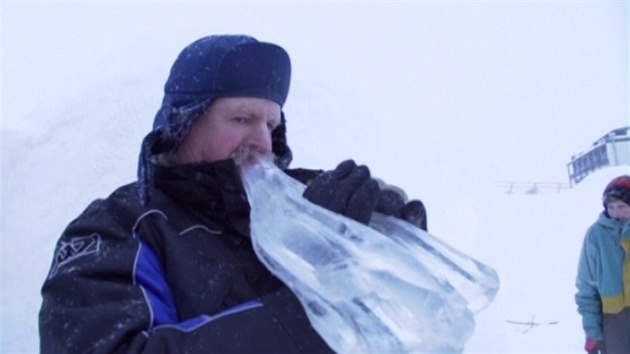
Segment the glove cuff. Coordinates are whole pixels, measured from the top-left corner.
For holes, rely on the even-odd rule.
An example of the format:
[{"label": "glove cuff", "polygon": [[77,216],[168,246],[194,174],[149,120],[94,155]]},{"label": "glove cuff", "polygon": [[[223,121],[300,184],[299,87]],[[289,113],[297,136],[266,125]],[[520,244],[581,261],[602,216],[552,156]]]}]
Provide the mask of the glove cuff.
[{"label": "glove cuff", "polygon": [[587,352],[591,352],[599,348],[599,341],[591,338],[587,338],[585,344],[584,348]]}]

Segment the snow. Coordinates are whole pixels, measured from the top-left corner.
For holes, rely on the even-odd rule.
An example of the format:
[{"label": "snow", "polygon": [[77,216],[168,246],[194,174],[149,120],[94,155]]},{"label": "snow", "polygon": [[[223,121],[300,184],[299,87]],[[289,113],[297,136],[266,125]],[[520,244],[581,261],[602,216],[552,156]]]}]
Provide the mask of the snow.
[{"label": "snow", "polygon": [[[610,130],[628,125],[628,2],[473,2],[236,2],[128,2],[26,2],[2,1],[2,170],[1,305],[0,352],[7,353],[38,353],[37,315],[41,301],[39,291],[51,263],[55,242],[66,225],[94,199],[107,196],[116,187],[134,179],[141,138],[150,128],[170,65],[183,47],[193,40],[211,33],[245,33],[283,45],[293,58],[293,81],[287,104],[288,134],[295,158],[293,166],[331,168],[350,156],[389,183],[403,187],[410,196],[423,199],[428,209],[430,232],[497,270],[502,284],[495,301],[476,317],[478,328],[465,347],[467,353],[582,353],[583,336],[573,300],[577,260],[584,232],[601,210],[600,192],[611,178],[630,171],[627,166],[599,170],[572,189],[531,195],[509,195],[493,184],[500,180],[567,182],[566,162]],[[558,322],[533,328],[505,321]]]}]

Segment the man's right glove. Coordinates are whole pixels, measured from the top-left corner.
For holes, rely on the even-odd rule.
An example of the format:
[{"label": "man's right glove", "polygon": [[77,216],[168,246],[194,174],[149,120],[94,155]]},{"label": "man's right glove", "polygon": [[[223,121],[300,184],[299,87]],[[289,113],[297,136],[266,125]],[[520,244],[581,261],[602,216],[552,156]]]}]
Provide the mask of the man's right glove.
[{"label": "man's right glove", "polygon": [[597,340],[588,338],[587,337],[584,348],[588,354],[599,354],[604,353],[603,350],[603,346],[601,342]]},{"label": "man's right glove", "polygon": [[311,202],[332,211],[344,215],[362,223],[368,224],[371,218],[372,213],[375,209],[381,192],[377,181],[371,177],[369,169],[363,165],[359,166],[352,160],[346,160],[339,164],[335,170],[324,172],[313,179],[308,185],[303,194],[303,196]]}]

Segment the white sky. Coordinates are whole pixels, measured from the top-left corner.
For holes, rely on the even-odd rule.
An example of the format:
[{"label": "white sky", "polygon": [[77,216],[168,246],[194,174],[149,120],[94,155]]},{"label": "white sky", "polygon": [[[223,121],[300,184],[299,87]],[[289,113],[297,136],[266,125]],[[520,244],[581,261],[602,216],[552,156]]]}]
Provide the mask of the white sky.
[{"label": "white sky", "polygon": [[[566,162],[609,130],[629,125],[628,1],[569,1],[281,2],[92,2],[2,1],[2,171],[3,259],[16,259],[5,250],[31,250],[32,245],[39,245],[33,277],[22,290],[4,290],[2,311],[9,311],[6,301],[27,297],[31,308],[9,312],[23,323],[32,323],[40,284],[48,267],[54,242],[63,228],[88,202],[133,179],[140,140],[149,128],[161,98],[161,89],[169,68],[179,51],[193,40],[212,33],[244,33],[285,46],[293,61],[293,81],[285,111],[289,120],[289,140],[295,155],[294,166],[330,168],[349,156],[369,166],[375,175],[404,188],[410,196],[423,199],[429,210],[429,227],[437,236],[456,241],[466,250],[486,255],[482,235],[494,218],[483,211],[495,180],[567,182]],[[3,288],[18,281],[8,270],[12,263],[3,263]],[[517,222],[518,214],[495,216]],[[580,244],[581,225],[573,239]],[[25,348],[31,352],[36,343],[28,342]],[[25,331],[33,336],[34,322]]]},{"label": "white sky", "polygon": [[[294,62],[293,88],[286,109],[290,120],[292,110],[300,110],[291,103],[308,101],[318,112],[338,119],[318,119],[320,124],[338,124],[342,137],[359,128],[348,123],[353,111],[370,112],[362,128],[386,149],[398,147],[400,141],[410,141],[421,150],[440,149],[439,160],[449,160],[460,169],[471,170],[482,160],[502,173],[498,178],[550,179],[555,181],[566,178],[562,164],[588,144],[611,129],[628,124],[628,18],[627,1],[539,1],[369,2],[189,2],[179,3],[159,2],[8,2],[3,2],[3,129],[24,128],[50,117],[44,110],[86,90],[88,83],[132,75],[151,78],[160,83],[151,94],[159,101],[161,84],[175,55],[185,44],[205,34],[242,32],[286,46]],[[324,86],[348,102],[347,113],[316,97],[303,85],[313,89]],[[355,157],[371,153],[361,144],[357,144]],[[424,166],[435,162],[427,157],[419,160]],[[397,136],[396,142],[383,137]]]}]

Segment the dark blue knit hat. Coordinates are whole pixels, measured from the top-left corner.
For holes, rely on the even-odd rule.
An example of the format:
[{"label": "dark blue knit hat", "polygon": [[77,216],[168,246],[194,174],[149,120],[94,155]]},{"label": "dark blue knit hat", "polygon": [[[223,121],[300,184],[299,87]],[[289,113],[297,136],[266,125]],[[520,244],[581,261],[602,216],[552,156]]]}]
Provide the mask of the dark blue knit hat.
[{"label": "dark blue knit hat", "polygon": [[[258,97],[275,101],[282,107],[286,100],[290,84],[291,68],[290,58],[284,49],[274,44],[261,42],[252,37],[243,35],[215,35],[199,39],[184,48],[172,66],[169,76],[164,88],[164,96],[161,107],[155,117],[152,131],[143,139],[138,168],[138,179],[141,200],[145,202],[149,200],[148,189],[153,183],[153,164],[155,156],[172,151],[181,142],[191,125],[211,104],[215,99],[222,97]],[[272,148],[276,158],[276,164],[283,168],[288,166],[292,158],[292,153],[286,142],[286,128],[284,114],[282,112],[281,125],[272,132]]]}]

